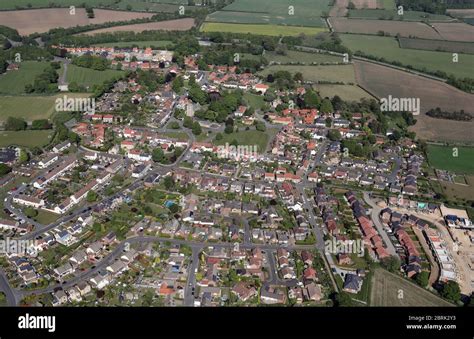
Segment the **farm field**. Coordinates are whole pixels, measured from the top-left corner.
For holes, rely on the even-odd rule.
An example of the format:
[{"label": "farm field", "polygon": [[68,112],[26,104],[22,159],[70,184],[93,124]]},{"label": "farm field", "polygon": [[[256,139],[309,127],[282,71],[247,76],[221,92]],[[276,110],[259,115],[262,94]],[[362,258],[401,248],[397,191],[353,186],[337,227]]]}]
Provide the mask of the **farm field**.
[{"label": "farm field", "polygon": [[393,20],[412,21],[429,21],[431,22],[442,21],[446,22],[453,21],[453,18],[445,15],[440,15],[417,11],[405,11],[403,15],[398,15],[397,9],[357,9],[353,10],[349,10],[348,17],[352,18],[363,19]]},{"label": "farm field", "polygon": [[474,43],[464,42],[451,41],[439,40],[415,39],[403,38],[399,38],[400,47],[406,49],[415,49],[437,51],[441,51],[461,53],[474,54]]},{"label": "farm field", "polygon": [[[27,0],[4,0],[0,2],[0,10],[12,10],[17,8],[29,8],[29,4],[33,8],[41,8],[48,7],[50,3],[55,2],[50,0],[33,0],[35,1]],[[61,5],[65,7],[71,6],[71,5],[75,6],[79,6],[84,3],[90,6],[98,6],[99,4],[108,5],[114,4],[115,0],[68,0],[66,1],[56,2],[56,5]]]},{"label": "farm field", "polygon": [[314,86],[314,87],[320,94],[323,98],[327,97],[331,98],[337,95],[346,101],[360,101],[360,99],[365,98],[370,99],[374,97],[372,96],[361,88],[355,85],[333,85],[319,84]]},{"label": "farm field", "polygon": [[[55,102],[57,98],[61,97],[65,94],[59,94],[55,96],[8,96],[0,97],[0,122],[3,122],[7,118],[11,116],[19,118],[23,118],[27,121],[32,121],[32,120],[49,118],[55,110]],[[89,94],[77,93],[68,93],[67,95],[69,98],[90,96]]]},{"label": "farm field", "polygon": [[474,122],[460,122],[452,120],[438,119],[429,117],[424,114],[428,109],[439,107],[445,110],[452,111],[459,111],[463,109],[469,113],[474,105],[474,95],[464,92],[444,83],[401,71],[387,67],[367,62],[355,61],[354,66],[357,82],[360,86],[378,98],[391,96],[401,98],[420,98],[421,114],[416,116],[417,124],[411,128],[417,133],[417,137],[426,140],[459,141],[466,142],[470,142],[474,141]]},{"label": "farm field", "polygon": [[462,185],[443,181],[438,181],[441,186],[448,199],[453,200],[460,200],[464,199],[469,200],[474,200],[474,175],[466,175],[464,177],[466,183]]},{"label": "farm field", "polygon": [[154,30],[177,31],[183,31],[191,29],[195,25],[194,18],[184,18],[182,19],[170,20],[158,22],[145,23],[120,26],[111,27],[89,31],[81,34],[92,35],[103,33],[123,31],[127,31],[140,32],[148,30]]},{"label": "farm field", "polygon": [[250,33],[259,35],[278,36],[282,35],[285,36],[294,36],[302,34],[313,35],[321,32],[325,32],[326,28],[314,27],[305,27],[289,26],[271,25],[249,24],[216,23],[212,22],[206,22],[201,27],[201,32],[216,32],[239,33]]},{"label": "farm field", "polygon": [[425,68],[430,71],[443,71],[461,78],[466,77],[474,77],[474,55],[468,55],[462,56],[457,64],[452,62],[452,53],[444,52],[418,50],[410,49],[401,49],[396,39],[391,37],[386,37],[350,34],[341,34],[340,37],[344,45],[354,52],[361,51],[365,53],[386,59],[388,61],[397,61],[406,66],[410,65],[419,70]]},{"label": "farm field", "polygon": [[462,18],[467,17],[469,18],[474,17],[474,9],[449,9],[448,8],[447,13],[456,17]]},{"label": "farm field", "polygon": [[[436,306],[453,306],[453,305],[428,291],[402,278],[383,269],[377,268],[374,272],[372,279],[372,286],[371,291],[370,306],[389,307],[395,307]],[[403,298],[399,298],[398,290],[403,290]]]},{"label": "farm field", "polygon": [[67,75],[67,82],[70,83],[74,82],[80,85],[91,87],[94,85],[102,84],[105,81],[119,76],[125,73],[123,71],[115,70],[109,70],[99,71],[91,69],[80,67],[73,65],[69,65]]},{"label": "farm field", "polygon": [[167,46],[173,45],[175,44],[171,41],[162,40],[159,40],[155,41],[142,41],[118,42],[95,44],[92,46],[103,47],[115,47],[124,48],[137,46],[139,48],[145,48],[150,47],[163,48]]},{"label": "farm field", "polygon": [[293,74],[299,72],[303,73],[304,81],[318,82],[318,81],[349,84],[353,84],[356,82],[354,69],[352,63],[347,65],[339,65],[317,66],[286,65],[275,65],[268,67],[260,73],[264,76],[281,70],[288,71]]},{"label": "farm field", "polygon": [[37,76],[43,72],[43,70],[50,64],[47,62],[24,61],[20,65],[20,69],[17,71],[10,71],[4,74],[0,75],[0,94],[14,95],[21,94],[25,93],[25,86],[28,84],[32,84]]},{"label": "farm field", "polygon": [[[428,144],[428,160],[431,166],[438,169],[447,170],[459,174],[474,174],[474,147],[443,146]],[[453,148],[456,147],[458,151],[457,157],[453,157]]]},{"label": "farm field", "polygon": [[307,64],[316,63],[318,64],[323,63],[343,63],[342,57],[327,54],[319,53],[311,53],[289,50],[288,50],[285,55],[281,55],[274,52],[266,52],[265,57],[269,62],[288,63],[303,63]]},{"label": "farm field", "polygon": [[11,145],[15,145],[19,146],[26,147],[44,146],[49,143],[51,137],[53,132],[52,130],[40,130],[38,131],[28,130],[26,131],[0,131],[0,147],[6,147]]},{"label": "farm field", "polygon": [[433,26],[439,33],[442,37],[444,39],[452,41],[459,41],[474,42],[474,26],[464,23],[434,23]]},{"label": "farm field", "polygon": [[384,20],[375,20],[353,19],[339,17],[329,19],[336,32],[342,33],[365,34],[369,34],[376,35],[380,31],[386,32],[393,36],[400,34],[401,36],[408,37],[413,36],[418,38],[433,39],[443,39],[436,31],[424,23],[414,22],[407,22]]}]

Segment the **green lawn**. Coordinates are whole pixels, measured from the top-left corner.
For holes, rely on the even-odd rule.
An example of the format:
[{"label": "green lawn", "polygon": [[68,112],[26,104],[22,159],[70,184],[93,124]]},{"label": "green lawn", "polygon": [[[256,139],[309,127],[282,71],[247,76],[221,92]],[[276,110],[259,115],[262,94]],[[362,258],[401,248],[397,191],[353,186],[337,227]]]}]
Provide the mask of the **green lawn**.
[{"label": "green lawn", "polygon": [[249,33],[258,35],[277,36],[296,36],[301,34],[314,35],[321,32],[327,31],[327,28],[313,27],[282,26],[276,25],[252,24],[242,24],[222,23],[206,22],[201,27],[201,32],[212,32],[235,33]]},{"label": "green lawn", "polygon": [[95,44],[92,46],[107,47],[117,47],[121,48],[128,47],[132,47],[136,46],[140,48],[154,47],[158,48],[162,48],[170,45],[174,45],[175,44],[171,41],[167,40],[159,40],[155,41],[139,41],[119,42],[105,43],[99,44]]},{"label": "green lawn", "polygon": [[43,146],[49,143],[52,134],[52,130],[47,130],[33,131],[27,130],[29,131],[0,131],[0,147],[6,147],[12,145],[27,147]]},{"label": "green lawn", "polygon": [[265,102],[264,101],[263,96],[259,95],[257,95],[246,92],[243,97],[247,104],[254,108],[255,110],[259,109],[263,106]]},{"label": "green lawn", "polygon": [[50,224],[56,221],[60,216],[60,215],[42,210],[40,210],[42,209],[38,210],[38,214],[34,219],[40,223],[46,225]]},{"label": "green lawn", "polygon": [[[438,169],[446,170],[461,174],[474,174],[474,147],[443,146],[433,145],[428,145],[428,160],[431,166]],[[455,156],[456,149],[457,147],[457,156]]]},{"label": "green lawn", "polygon": [[240,130],[239,132],[230,134],[222,133],[223,139],[218,141],[214,140],[213,143],[216,145],[224,145],[228,142],[230,144],[233,140],[237,140],[238,144],[244,146],[252,146],[257,145],[259,153],[263,153],[266,148],[269,140],[269,136],[268,132],[262,132],[254,130]]},{"label": "green lawn", "polygon": [[459,58],[459,62],[453,63],[453,53],[421,50],[409,50],[400,48],[396,39],[392,37],[385,37],[365,35],[345,34],[340,34],[343,44],[354,52],[361,51],[368,54],[385,59],[390,62],[397,61],[406,66],[409,65],[421,70],[425,68],[430,71],[442,71],[460,78],[469,77],[474,78],[474,55],[464,55]]},{"label": "green lawn", "polygon": [[67,82],[70,83],[75,82],[80,85],[91,87],[94,85],[98,85],[103,83],[104,81],[112,79],[120,76],[124,74],[124,71],[112,70],[99,71],[87,68],[80,67],[73,65],[69,65],[67,75]]},{"label": "green lawn", "polygon": [[32,84],[37,76],[43,72],[43,70],[50,64],[46,62],[24,61],[20,65],[20,69],[17,71],[10,71],[0,76],[0,94],[14,95],[21,94],[25,93],[24,89],[27,84]]},{"label": "green lawn", "polygon": [[268,67],[259,74],[265,76],[281,70],[288,71],[293,74],[300,71],[303,75],[305,81],[321,82],[328,82],[350,84],[356,83],[354,69],[352,64],[348,64],[346,65],[338,65],[316,66],[288,65],[275,65]]},{"label": "green lawn", "polygon": [[318,64],[325,63],[342,63],[344,58],[336,56],[327,54],[319,53],[311,53],[289,50],[288,50],[285,55],[280,55],[275,52],[266,52],[265,57],[268,61],[272,61],[282,63],[302,63],[309,64],[314,63]]},{"label": "green lawn", "polygon": [[188,133],[178,131],[174,132],[172,131],[167,132],[161,133],[162,135],[167,137],[169,138],[173,138],[181,140],[188,140],[189,138],[187,134]]}]

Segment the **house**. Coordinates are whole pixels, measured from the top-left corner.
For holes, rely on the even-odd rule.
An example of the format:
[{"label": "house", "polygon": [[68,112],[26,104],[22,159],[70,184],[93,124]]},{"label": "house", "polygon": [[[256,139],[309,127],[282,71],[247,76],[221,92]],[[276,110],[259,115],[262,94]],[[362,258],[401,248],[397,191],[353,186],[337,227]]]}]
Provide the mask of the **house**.
[{"label": "house", "polygon": [[304,250],[301,253],[301,258],[304,264],[309,265],[307,266],[312,266],[313,262],[313,256],[310,251]]},{"label": "house", "polygon": [[347,292],[357,294],[361,289],[363,281],[362,280],[359,276],[351,273],[347,274],[346,274],[343,287],[343,290]]},{"label": "house", "polygon": [[64,291],[63,290],[59,290],[57,291],[52,293],[53,297],[52,305],[55,306],[59,306],[66,303],[68,301],[68,297]]},{"label": "house", "polygon": [[81,249],[81,250],[76,251],[73,255],[69,260],[73,265],[80,265],[86,261],[87,257],[86,251]]},{"label": "house", "polygon": [[74,269],[70,263],[67,263],[54,269],[54,275],[60,279],[74,272]]},{"label": "house", "polygon": [[103,244],[99,241],[96,241],[98,242],[93,243],[86,249],[86,253],[91,256],[94,256],[99,255],[103,248]]},{"label": "house", "polygon": [[267,304],[282,304],[286,302],[286,296],[284,292],[272,286],[261,287],[261,291],[260,298],[262,303]]},{"label": "house", "polygon": [[269,86],[264,84],[261,84],[261,83],[253,86],[253,89],[258,93],[264,95],[269,88]]},{"label": "house", "polygon": [[232,289],[231,292],[235,295],[242,301],[246,301],[253,297],[257,294],[257,290],[253,287],[249,286],[246,282],[240,281],[242,282],[238,282]]},{"label": "house", "polygon": [[59,158],[59,156],[57,154],[51,153],[42,158],[38,163],[38,166],[43,169],[48,167],[58,160]]},{"label": "house", "polygon": [[321,286],[313,282],[304,287],[303,292],[304,299],[307,301],[317,301],[321,300],[322,296]]},{"label": "house", "polygon": [[66,150],[70,147],[71,147],[71,143],[67,140],[53,147],[53,151],[56,153],[58,153],[62,152]]},{"label": "house", "polygon": [[111,273],[114,274],[119,274],[123,272],[128,269],[128,267],[123,261],[117,260],[114,263],[108,266],[107,266],[106,270]]}]

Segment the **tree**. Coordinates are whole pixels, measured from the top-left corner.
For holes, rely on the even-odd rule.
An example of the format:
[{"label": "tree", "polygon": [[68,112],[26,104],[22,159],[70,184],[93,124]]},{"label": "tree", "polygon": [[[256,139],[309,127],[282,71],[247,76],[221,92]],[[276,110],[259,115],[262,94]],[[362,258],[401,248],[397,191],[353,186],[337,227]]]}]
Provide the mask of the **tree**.
[{"label": "tree", "polygon": [[8,118],[5,124],[5,130],[14,131],[26,130],[27,124],[25,120],[21,118],[9,117]]},{"label": "tree", "polygon": [[224,130],[224,131],[226,134],[230,134],[233,133],[234,129],[233,125],[227,125]]},{"label": "tree", "polygon": [[41,119],[37,120],[34,120],[32,123],[31,129],[36,130],[42,130],[51,129],[52,126],[48,120],[49,119]]},{"label": "tree", "polygon": [[305,93],[304,98],[305,108],[317,108],[320,106],[321,102],[321,101],[317,93],[316,94],[313,90],[309,90]]},{"label": "tree", "polygon": [[178,205],[173,203],[174,204],[172,204],[168,207],[170,211],[174,214],[178,212],[179,211],[179,207]]},{"label": "tree", "polygon": [[460,288],[457,282],[453,281],[448,281],[448,282],[444,284],[441,291],[441,295],[445,298],[451,301],[455,302],[459,301],[461,297],[461,293]]},{"label": "tree", "polygon": [[161,163],[165,160],[165,156],[164,152],[161,148],[157,147],[159,148],[155,148],[152,153],[152,160],[155,162]]},{"label": "tree", "polygon": [[0,176],[2,176],[8,173],[12,170],[9,166],[3,163],[0,163]]},{"label": "tree", "polygon": [[322,100],[320,111],[323,113],[330,113],[334,112],[334,109],[332,104],[330,100],[326,98]]},{"label": "tree", "polygon": [[398,272],[400,268],[400,260],[395,256],[388,256],[390,257],[383,258],[380,263],[381,263],[382,267],[393,273]]},{"label": "tree", "polygon": [[223,135],[221,133],[217,133],[215,137],[216,138],[214,139],[218,141],[223,139]]},{"label": "tree", "polygon": [[166,190],[171,191],[175,189],[175,185],[176,185],[174,180],[172,176],[166,176],[163,183],[166,189]]},{"label": "tree", "polygon": [[20,164],[24,164],[24,163],[28,162],[29,158],[29,156],[27,152],[25,150],[21,149],[20,151],[19,160]]},{"label": "tree", "polygon": [[341,133],[338,131],[340,130],[332,129],[328,131],[328,135],[327,136],[329,140],[333,141],[337,141],[341,140]]},{"label": "tree", "polygon": [[183,126],[186,128],[192,128],[193,126],[193,119],[191,117],[187,116],[185,116],[183,122]]},{"label": "tree", "polygon": [[202,129],[199,123],[199,121],[198,123],[197,121],[193,123],[192,129],[192,133],[195,135],[200,135],[202,133]]},{"label": "tree", "polygon": [[38,215],[38,211],[32,207],[28,207],[24,209],[24,212],[27,217],[32,218],[36,217]]},{"label": "tree", "polygon": [[335,297],[335,305],[337,306],[344,307],[353,306],[354,303],[353,302],[352,298],[348,293],[344,292],[339,292],[341,293],[337,293]]},{"label": "tree", "polygon": [[420,286],[425,287],[429,284],[429,272],[425,271],[422,271],[416,275],[415,280]]},{"label": "tree", "polygon": [[91,203],[96,201],[98,197],[97,193],[94,191],[92,190],[88,192],[86,198],[87,202]]}]

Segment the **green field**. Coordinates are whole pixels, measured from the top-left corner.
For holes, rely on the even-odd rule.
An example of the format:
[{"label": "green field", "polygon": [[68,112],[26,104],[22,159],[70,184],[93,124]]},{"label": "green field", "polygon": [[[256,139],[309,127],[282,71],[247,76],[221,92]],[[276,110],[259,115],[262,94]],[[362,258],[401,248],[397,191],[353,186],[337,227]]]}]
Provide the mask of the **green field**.
[{"label": "green field", "polygon": [[271,61],[284,64],[289,63],[302,63],[309,64],[314,63],[318,64],[329,63],[342,63],[343,61],[342,57],[327,54],[319,53],[311,53],[298,51],[288,50],[285,55],[281,55],[274,52],[265,52],[265,57],[270,63]]},{"label": "green field", "polygon": [[242,128],[239,132],[230,134],[222,133],[223,138],[218,141],[214,140],[213,143],[216,145],[224,145],[228,142],[230,144],[233,140],[237,140],[238,144],[244,146],[249,146],[258,145],[258,153],[263,153],[267,146],[270,137],[269,132],[270,131],[262,132],[254,130],[242,130]]},{"label": "green field", "polygon": [[249,33],[258,35],[277,36],[296,36],[301,34],[313,35],[327,30],[325,28],[315,27],[307,27],[287,26],[271,25],[249,24],[242,24],[220,23],[206,22],[201,27],[201,32],[215,32],[236,33],[240,33],[244,34]]},{"label": "green field", "polygon": [[81,4],[85,3],[91,6],[96,6],[100,4],[106,5],[107,4],[113,4],[116,0],[69,0],[65,1],[43,0],[2,0],[0,3],[0,10],[13,9],[18,8],[16,7],[23,8],[28,8],[30,4],[32,8],[45,7],[49,7],[49,4],[52,3],[66,7],[72,5],[76,6],[80,6]]},{"label": "green field", "polygon": [[352,18],[363,19],[396,20],[409,21],[429,21],[436,22],[451,21],[454,19],[445,15],[440,15],[417,11],[405,11],[403,16],[398,15],[397,10],[377,9],[355,9],[353,10],[349,10],[348,17]]},{"label": "green field", "polygon": [[314,86],[315,88],[320,94],[323,98],[326,97],[332,98],[336,95],[347,101],[360,101],[361,98],[365,98],[369,99],[373,98],[371,95],[359,87],[355,85],[333,85],[319,84]]},{"label": "green field", "polygon": [[[266,24],[298,26],[326,27],[326,22],[320,17],[325,13],[330,12],[330,0],[321,0],[317,1],[311,0],[293,0],[289,2],[285,0],[261,0],[257,1],[251,0],[236,0],[236,1],[217,12],[210,14],[205,21],[233,23],[260,24]],[[291,11],[289,6],[293,6],[293,11]]]},{"label": "green field", "polygon": [[400,47],[406,49],[416,49],[434,51],[440,51],[471,54],[474,54],[474,43],[466,42],[461,42],[440,40],[420,39],[415,39],[399,37]]},{"label": "green field", "polygon": [[409,281],[401,277],[380,268],[376,268],[372,278],[372,284],[370,302],[370,306],[387,307],[414,307],[429,306],[433,307],[440,306],[453,306],[453,305],[437,296]]},{"label": "green field", "polygon": [[367,35],[345,34],[340,34],[343,44],[354,52],[361,51],[368,54],[385,59],[390,62],[397,61],[406,66],[410,65],[421,70],[424,68],[429,71],[442,71],[460,78],[469,77],[474,78],[474,55],[465,55],[461,57],[457,63],[452,63],[453,57],[452,53],[420,50],[409,50],[400,48],[396,39],[391,37],[371,36]]},{"label": "green field", "polygon": [[116,42],[99,44],[95,44],[92,46],[105,47],[117,47],[122,48],[131,47],[129,48],[136,46],[139,48],[143,48],[152,47],[161,48],[174,45],[173,41],[159,40],[157,41],[140,41],[120,42]]},{"label": "green field", "polygon": [[273,65],[260,72],[261,75],[266,76],[281,70],[288,71],[293,74],[298,72],[302,73],[305,81],[319,82],[317,81],[337,83],[352,84],[356,83],[354,69],[352,64],[348,64],[346,65],[311,66],[293,65]]},{"label": "green field", "polygon": [[265,103],[262,95],[257,95],[246,92],[243,97],[247,104],[252,107],[256,110],[261,108]]},{"label": "green field", "polygon": [[[443,146],[433,145],[428,145],[428,160],[431,166],[438,169],[446,170],[460,174],[474,174],[474,147]],[[457,148],[457,158],[455,155],[455,148]]]},{"label": "green field", "polygon": [[75,82],[80,85],[91,87],[94,85],[98,85],[103,83],[104,81],[112,79],[120,76],[124,74],[124,71],[112,70],[99,71],[91,69],[80,67],[73,65],[69,65],[67,73],[67,82],[70,83]]},{"label": "green field", "polygon": [[[62,96],[65,94],[59,94],[55,96],[10,96],[0,97],[0,122],[4,121],[11,116],[19,118],[23,118],[28,121],[49,118],[55,109],[55,99]],[[80,97],[89,96],[89,94],[73,93],[67,93],[67,97]]]},{"label": "green field", "polygon": [[33,147],[37,146],[42,147],[49,143],[52,134],[52,130],[40,130],[38,131],[29,130],[25,131],[0,131],[0,147],[6,147],[12,145],[20,146],[25,147]]},{"label": "green field", "polygon": [[26,84],[32,84],[37,76],[42,73],[45,68],[50,64],[46,62],[25,61],[20,64],[20,69],[17,71],[10,71],[0,76],[0,94],[14,95],[26,93],[24,92]]}]

